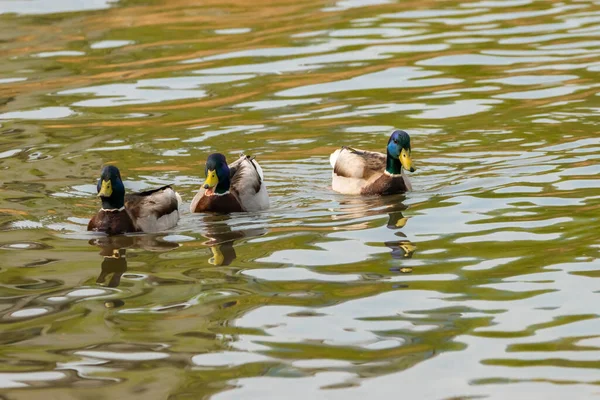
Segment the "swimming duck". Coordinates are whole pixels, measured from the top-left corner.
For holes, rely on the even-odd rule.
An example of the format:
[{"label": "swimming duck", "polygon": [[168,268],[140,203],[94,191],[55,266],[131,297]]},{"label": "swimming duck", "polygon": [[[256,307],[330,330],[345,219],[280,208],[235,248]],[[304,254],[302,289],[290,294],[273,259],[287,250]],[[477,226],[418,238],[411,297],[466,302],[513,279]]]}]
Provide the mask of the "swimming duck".
[{"label": "swimming duck", "polygon": [[396,130],[391,133],[387,146],[387,154],[360,150],[347,147],[342,147],[330,155],[330,163],[333,169],[332,176],[332,189],[343,194],[379,195],[395,194],[412,190],[411,184],[403,169],[414,172],[416,168],[412,167],[410,138],[406,131]]},{"label": "swimming duck", "polygon": [[219,153],[213,153],[208,157],[205,167],[206,179],[192,201],[190,208],[191,212],[217,212],[221,213],[240,212],[244,211],[249,212],[264,210],[269,208],[269,199],[263,176],[262,169],[254,158],[241,154],[239,159],[228,165],[225,156]]},{"label": "swimming duck", "polygon": [[114,166],[104,166],[97,184],[98,197],[102,200],[102,207],[99,211],[89,222],[87,231],[101,231],[111,235],[133,232],[156,232],[169,229],[176,225],[179,219],[179,206],[182,198],[169,186],[164,186],[158,189],[125,195],[125,188],[118,168]]}]

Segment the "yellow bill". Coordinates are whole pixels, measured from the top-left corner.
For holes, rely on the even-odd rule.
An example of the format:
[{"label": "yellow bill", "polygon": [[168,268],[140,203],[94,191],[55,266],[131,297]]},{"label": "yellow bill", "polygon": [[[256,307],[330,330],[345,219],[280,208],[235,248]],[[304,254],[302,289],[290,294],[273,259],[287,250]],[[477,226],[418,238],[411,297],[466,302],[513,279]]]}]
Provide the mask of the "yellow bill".
[{"label": "yellow bill", "polygon": [[415,172],[415,168],[412,165],[412,160],[410,155],[410,151],[406,150],[407,149],[402,149],[400,156],[400,161],[402,165],[403,168],[411,172]]},{"label": "yellow bill", "polygon": [[206,180],[204,182],[203,187],[206,189],[213,188],[218,185],[219,182],[218,177],[215,170],[209,170],[207,176]]},{"label": "yellow bill", "polygon": [[112,184],[110,180],[103,180],[101,184],[101,189],[97,196],[100,197],[109,197],[111,196],[113,192],[112,188]]}]

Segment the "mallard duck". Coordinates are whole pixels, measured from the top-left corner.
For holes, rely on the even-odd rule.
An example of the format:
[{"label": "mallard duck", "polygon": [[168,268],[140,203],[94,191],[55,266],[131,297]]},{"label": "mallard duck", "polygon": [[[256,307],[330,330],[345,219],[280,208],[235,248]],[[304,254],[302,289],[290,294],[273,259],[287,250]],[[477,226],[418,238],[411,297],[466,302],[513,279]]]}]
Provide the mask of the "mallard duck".
[{"label": "mallard duck", "polygon": [[192,201],[190,208],[191,212],[217,212],[221,213],[240,212],[251,212],[269,209],[269,198],[264,182],[262,169],[254,158],[241,154],[239,159],[228,165],[225,156],[219,153],[213,153],[208,157],[205,167],[206,179]]},{"label": "mallard duck", "polygon": [[330,162],[333,169],[332,178],[332,189],[343,194],[379,195],[393,194],[412,190],[410,182],[403,169],[414,173],[415,169],[412,165],[410,139],[409,135],[401,130],[396,130],[391,133],[387,146],[387,154],[353,149],[349,147],[342,147],[330,155]]},{"label": "mallard duck", "polygon": [[102,202],[102,207],[99,211],[89,222],[87,231],[101,231],[111,235],[133,232],[156,232],[169,229],[176,225],[179,219],[179,206],[182,198],[169,186],[164,186],[158,189],[125,195],[125,188],[118,168],[114,166],[105,166],[102,170],[97,186],[98,196]]}]

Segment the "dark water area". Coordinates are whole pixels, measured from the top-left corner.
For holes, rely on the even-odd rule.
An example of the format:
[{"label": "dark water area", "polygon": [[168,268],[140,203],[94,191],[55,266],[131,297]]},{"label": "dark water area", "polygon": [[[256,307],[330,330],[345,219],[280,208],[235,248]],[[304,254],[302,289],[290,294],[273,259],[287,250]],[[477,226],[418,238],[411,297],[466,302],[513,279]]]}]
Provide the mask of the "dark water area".
[{"label": "dark water area", "polygon": [[[1,0],[0,13],[0,397],[8,399],[303,399],[406,398],[425,399],[594,399],[600,392],[600,295],[599,226],[600,1],[407,1],[375,0],[231,2],[175,0]],[[128,192],[173,183],[184,200],[180,225],[165,233],[110,237],[86,232],[87,221],[99,208],[95,183],[105,162],[119,166]],[[411,174],[413,192],[385,197],[343,196],[332,191],[329,153],[344,145],[381,152],[394,127],[410,132],[415,173]],[[189,204],[204,177],[204,160],[216,150],[233,159],[241,152],[258,156],[273,205],[269,211],[225,216],[188,213]]]}]

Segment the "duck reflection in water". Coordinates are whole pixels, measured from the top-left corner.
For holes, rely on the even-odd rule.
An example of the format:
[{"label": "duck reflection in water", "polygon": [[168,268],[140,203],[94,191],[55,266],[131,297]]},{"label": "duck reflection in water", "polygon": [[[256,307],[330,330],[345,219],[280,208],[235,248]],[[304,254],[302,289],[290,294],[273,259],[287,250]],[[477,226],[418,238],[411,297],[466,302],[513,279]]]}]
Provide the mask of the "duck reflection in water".
[{"label": "duck reflection in water", "polygon": [[108,254],[108,252],[101,251],[101,255],[103,256],[103,260],[101,264],[101,271],[96,281],[97,284],[104,284],[108,275],[113,274],[106,286],[109,287],[116,287],[120,285],[121,276],[127,271],[126,249],[113,249],[112,254]]},{"label": "duck reflection in water", "polygon": [[[388,229],[396,231],[394,235],[402,239],[399,240],[387,241],[383,244],[391,249],[392,258],[397,259],[402,259],[411,258],[416,250],[416,246],[411,242],[401,230],[407,224],[408,220],[402,213],[408,208],[403,202],[406,197],[402,194],[389,196],[355,197],[345,197],[339,201],[343,214],[331,216],[335,220],[354,219],[363,219],[370,216],[380,215],[387,213],[389,218],[386,226]],[[369,228],[368,222],[362,222],[347,227],[347,228],[364,229]]]},{"label": "duck reflection in water", "polygon": [[[101,265],[101,271],[95,283],[113,288],[120,286],[121,277],[127,270],[127,249],[141,248],[143,250],[159,252],[171,250],[180,246],[176,243],[169,242],[162,240],[161,236],[153,235],[144,235],[140,236],[104,236],[95,238],[90,240],[89,244],[100,247],[100,255],[103,257]],[[110,279],[106,282],[108,275],[110,275]]]},{"label": "duck reflection in water", "polygon": [[385,242],[383,243],[392,250],[392,258],[397,259],[402,259],[411,258],[416,249],[415,245],[407,239],[405,234],[399,230],[406,225],[408,218],[404,217],[401,211],[389,212],[389,218],[387,228],[393,230],[397,230],[394,235],[405,239]]},{"label": "duck reflection in water", "polygon": [[405,197],[402,193],[397,195],[383,196],[348,196],[339,199],[340,209],[343,213],[341,214],[333,214],[332,217],[334,220],[355,219],[371,216],[376,216],[385,213],[394,213],[406,210],[407,206],[403,204]]},{"label": "duck reflection in water", "polygon": [[204,227],[203,234],[208,240],[202,244],[209,246],[212,254],[208,261],[211,264],[217,266],[228,266],[236,259],[237,255],[234,246],[235,241],[244,238],[261,236],[267,233],[266,228],[256,228],[232,230],[231,226],[227,221],[232,219],[229,215],[215,214],[208,214],[203,216]]}]

